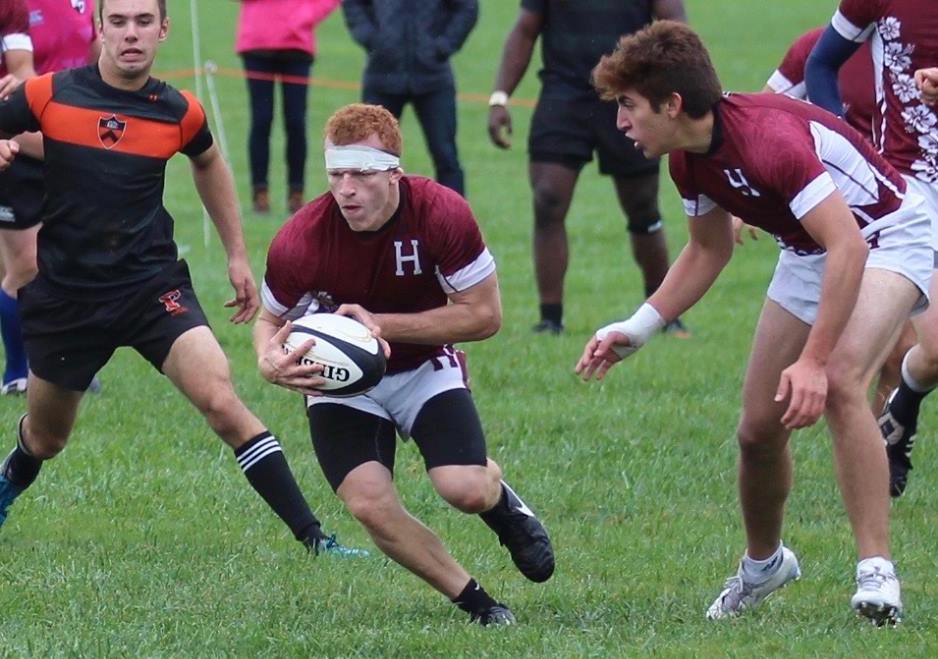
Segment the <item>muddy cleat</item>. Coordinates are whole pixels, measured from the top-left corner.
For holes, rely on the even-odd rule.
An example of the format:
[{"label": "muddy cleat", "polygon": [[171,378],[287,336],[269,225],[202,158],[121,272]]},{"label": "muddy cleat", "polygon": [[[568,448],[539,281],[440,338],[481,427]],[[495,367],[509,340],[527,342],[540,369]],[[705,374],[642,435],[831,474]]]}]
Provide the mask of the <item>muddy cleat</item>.
[{"label": "muddy cleat", "polygon": [[895,389],[890,395],[878,420],[880,430],[886,443],[886,450],[889,464],[890,482],[890,495],[895,498],[902,495],[907,485],[908,477],[908,472],[912,470],[912,466],[910,457],[914,444],[917,425],[917,415],[907,424],[900,423],[895,417],[892,410],[892,404],[899,390]]},{"label": "muddy cleat", "polygon": [[516,620],[509,608],[501,604],[497,604],[479,612],[471,614],[470,618],[470,622],[476,623],[482,626],[506,626],[516,624]]},{"label": "muddy cleat", "polygon": [[538,334],[559,335],[563,334],[564,330],[563,324],[547,319],[543,319],[532,327],[532,331]]},{"label": "muddy cleat", "polygon": [[707,620],[715,620],[736,617],[746,610],[754,608],[772,593],[800,577],[801,573],[797,558],[788,548],[782,547],[781,559],[777,568],[766,580],[754,583],[745,580],[741,561],[736,575],[726,580],[723,590],[706,612]]},{"label": "muddy cleat", "polygon": [[895,625],[901,621],[902,607],[899,581],[894,571],[882,568],[881,566],[865,567],[858,565],[856,578],[857,590],[851,600],[851,605],[858,615],[867,619],[875,626]]},{"label": "muddy cleat", "polygon": [[503,494],[496,506],[480,515],[483,520],[497,535],[501,544],[507,548],[515,565],[524,576],[533,582],[544,582],[553,575],[555,564],[553,549],[547,531],[531,510],[506,483],[502,480]]},{"label": "muddy cleat", "polygon": [[23,377],[24,378],[15,378],[0,385],[0,395],[18,395],[25,394],[27,390],[27,378]]}]

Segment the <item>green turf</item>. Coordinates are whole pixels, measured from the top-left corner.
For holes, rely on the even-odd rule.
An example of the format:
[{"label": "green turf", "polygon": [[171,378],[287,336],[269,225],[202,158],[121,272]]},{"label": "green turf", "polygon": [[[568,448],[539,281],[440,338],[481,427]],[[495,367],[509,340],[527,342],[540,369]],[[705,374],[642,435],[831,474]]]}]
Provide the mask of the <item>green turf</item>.
[{"label": "green turf", "polygon": [[[141,358],[122,350],[103,373],[104,394],[87,399],[68,450],[45,467],[37,483],[15,506],[0,536],[0,656],[598,656],[935,656],[938,652],[934,525],[936,461],[928,430],[938,424],[932,404],[927,405],[910,491],[894,508],[894,539],[908,611],[905,623],[896,630],[876,630],[854,619],[847,603],[852,592],[853,544],[833,479],[829,442],[823,427],[801,432],[793,442],[797,471],[785,538],[801,557],[804,578],[742,620],[709,625],[702,614],[739,557],[743,541],[736,504],[734,436],[741,380],[752,329],[776,255],[769,239],[744,247],[700,306],[687,316],[693,340],[657,339],[599,386],[578,383],[571,370],[585,339],[599,324],[626,315],[641,300],[641,288],[610,182],[585,169],[568,222],[573,256],[567,282],[566,337],[532,337],[536,303],[529,252],[531,216],[524,147],[531,110],[515,108],[515,149],[499,153],[486,140],[484,102],[460,104],[460,145],[472,204],[498,262],[506,319],[500,335],[469,347],[475,394],[488,434],[491,454],[550,528],[559,562],[555,578],[542,586],[524,581],[482,522],[451,510],[433,493],[412,445],[399,449],[398,483],[407,506],[440,533],[456,557],[518,615],[516,628],[486,630],[466,625],[465,617],[409,573],[381,558],[352,561],[308,557],[248,487],[232,457],[191,408]],[[281,437],[298,478],[318,513],[350,545],[368,546],[366,535],[337,503],[314,462],[299,399],[263,383],[256,373],[248,328],[230,326],[221,305],[230,296],[218,238],[203,248],[200,212],[184,158],[172,162],[166,196],[204,305],[229,356],[240,393]],[[727,89],[760,89],[795,35],[827,20],[835,4],[796,0],[773,3],[691,0],[689,15],[708,43]],[[456,61],[461,91],[485,95],[490,91],[501,46],[518,8],[512,0],[483,0],[480,23]],[[336,14],[319,30],[320,54],[313,75],[327,81],[357,81],[363,57]],[[247,103],[243,80],[221,75],[217,81],[242,202],[247,206],[246,130]],[[257,276],[261,277],[266,246],[285,214],[281,137],[277,129],[272,160],[273,217],[244,216],[246,233]],[[239,66],[231,48],[236,2],[201,0],[203,54],[229,69]],[[323,190],[319,128],[334,107],[357,100],[357,92],[329,85],[310,91],[309,194]],[[172,1],[173,32],[157,67],[165,73],[192,67],[188,2]],[[429,161],[412,112],[405,116],[405,166],[412,172],[429,173]],[[662,200],[674,253],[687,235],[674,188],[664,180]],[[24,401],[2,399],[0,419],[7,447]],[[516,96],[531,99],[538,90],[533,66]],[[172,81],[191,89],[195,83],[184,75]]]}]

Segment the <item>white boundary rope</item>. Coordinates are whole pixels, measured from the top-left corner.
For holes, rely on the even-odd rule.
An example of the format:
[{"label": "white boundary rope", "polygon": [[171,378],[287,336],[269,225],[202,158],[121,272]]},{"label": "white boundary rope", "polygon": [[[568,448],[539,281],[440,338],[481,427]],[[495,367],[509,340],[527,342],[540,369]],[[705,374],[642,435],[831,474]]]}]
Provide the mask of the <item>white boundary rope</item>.
[{"label": "white boundary rope", "polygon": [[[202,77],[203,73],[200,64],[202,60],[200,34],[197,3],[197,0],[190,0],[190,20],[192,39],[193,66],[195,73],[196,97],[201,99],[203,95],[203,81]],[[210,237],[210,219],[207,211],[203,204],[202,211],[203,245],[208,248]]]}]

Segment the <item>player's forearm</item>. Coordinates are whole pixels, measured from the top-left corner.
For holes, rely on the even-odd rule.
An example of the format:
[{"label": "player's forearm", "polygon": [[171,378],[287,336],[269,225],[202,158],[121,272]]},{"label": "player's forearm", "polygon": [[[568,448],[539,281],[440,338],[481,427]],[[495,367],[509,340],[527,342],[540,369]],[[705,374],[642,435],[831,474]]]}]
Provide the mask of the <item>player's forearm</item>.
[{"label": "player's forearm", "polygon": [[867,245],[858,236],[856,240],[843,241],[847,244],[839,244],[828,250],[822,281],[817,317],[810,331],[800,357],[810,359],[820,364],[826,363],[847,323],[856,303],[868,253]]},{"label": "player's forearm", "polygon": [[229,259],[242,257],[247,258],[240,218],[240,213],[232,175],[225,162],[220,156],[203,166],[193,165],[193,176],[198,193],[215,227]]},{"label": "player's forearm", "polygon": [[526,34],[519,30],[513,30],[509,35],[504,47],[501,63],[496,78],[495,89],[505,92],[510,95],[514,92],[524,75],[530,62],[536,38]]},{"label": "player's forearm", "polygon": [[483,340],[495,334],[501,328],[501,309],[496,305],[481,305],[449,304],[446,306],[422,312],[401,314],[374,314],[375,321],[381,329],[381,337],[387,341],[431,345]]},{"label": "player's forearm", "polygon": [[17,135],[14,139],[20,146],[20,153],[31,157],[40,160],[44,159],[44,150],[43,141],[41,133],[32,132],[34,133],[24,133]]},{"label": "player's forearm", "polygon": [[670,321],[681,315],[699,301],[714,283],[732,255],[732,242],[729,249],[709,249],[692,242],[686,245],[672,265],[659,288],[647,300],[665,320]]},{"label": "player's forearm", "polygon": [[268,316],[267,311],[262,311],[255,324],[253,330],[253,344],[258,361],[262,358],[266,352],[270,341],[276,333],[283,323],[278,324]]}]

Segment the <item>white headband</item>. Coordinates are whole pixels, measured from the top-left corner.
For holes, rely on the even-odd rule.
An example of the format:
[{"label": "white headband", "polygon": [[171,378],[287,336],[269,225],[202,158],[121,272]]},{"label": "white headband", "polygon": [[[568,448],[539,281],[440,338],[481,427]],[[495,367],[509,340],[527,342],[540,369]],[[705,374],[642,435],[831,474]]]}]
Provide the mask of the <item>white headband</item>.
[{"label": "white headband", "polygon": [[325,167],[327,171],[347,169],[362,171],[386,171],[400,168],[400,161],[398,157],[385,151],[371,147],[362,145],[337,146],[331,145],[325,149]]}]

